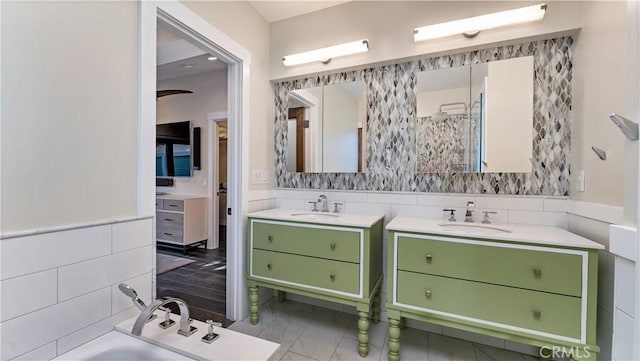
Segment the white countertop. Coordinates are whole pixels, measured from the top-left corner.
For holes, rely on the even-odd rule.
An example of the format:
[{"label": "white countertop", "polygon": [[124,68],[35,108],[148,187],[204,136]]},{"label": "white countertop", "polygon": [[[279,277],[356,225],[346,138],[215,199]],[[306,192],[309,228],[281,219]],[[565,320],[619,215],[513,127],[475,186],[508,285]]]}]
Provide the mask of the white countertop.
[{"label": "white countertop", "polygon": [[[331,217],[336,213],[326,212],[313,212],[278,208],[249,213],[248,212],[247,217],[275,220],[332,225],[368,228],[374,225],[375,223],[384,218],[384,214],[375,214],[371,215],[367,214],[341,213],[336,217]],[[296,216],[293,214],[303,214]]]},{"label": "white countertop", "polygon": [[[187,337],[177,334],[179,327],[180,316],[172,313],[169,317],[177,323],[164,330],[158,326],[159,322],[164,321],[164,312],[156,312],[157,318],[147,323],[144,327],[140,338],[150,343],[155,344],[199,360],[277,360],[280,345],[273,342],[219,327],[214,326],[214,332],[220,336],[210,344],[201,341],[202,337],[208,332],[208,325],[198,320],[193,320],[191,325],[199,328],[195,333]],[[116,330],[129,334],[137,317],[133,317],[115,326]]]},{"label": "white countertop", "polygon": [[179,200],[194,199],[203,198],[207,198],[207,196],[201,195],[193,195],[175,194],[171,194],[167,193],[165,194],[156,194],[156,198],[160,199]]},{"label": "white countertop", "polygon": [[[424,233],[448,236],[466,237],[479,239],[498,240],[510,242],[520,242],[537,244],[577,248],[600,249],[604,249],[604,246],[600,244],[560,228],[549,226],[544,226],[494,223],[485,225],[480,223],[450,222],[438,220],[415,217],[397,216],[386,227],[387,230],[417,233]],[[511,233],[484,234],[458,230],[447,229],[440,226],[442,224],[453,224],[462,226],[466,225],[485,226],[509,230]]]}]

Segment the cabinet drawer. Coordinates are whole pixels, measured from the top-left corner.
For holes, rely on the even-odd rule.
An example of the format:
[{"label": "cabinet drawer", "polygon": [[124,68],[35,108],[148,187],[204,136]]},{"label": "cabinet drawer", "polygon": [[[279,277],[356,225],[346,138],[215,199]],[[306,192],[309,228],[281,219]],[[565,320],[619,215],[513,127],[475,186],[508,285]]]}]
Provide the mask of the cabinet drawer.
[{"label": "cabinet drawer", "polygon": [[167,227],[172,228],[176,227],[182,230],[184,223],[184,214],[156,211],[157,219],[157,227]]},{"label": "cabinet drawer", "polygon": [[156,238],[161,241],[165,241],[183,244],[183,233],[182,229],[165,229],[158,227],[156,234]]},{"label": "cabinet drawer", "polygon": [[253,254],[252,267],[254,275],[282,281],[290,282],[306,286],[313,286],[321,288],[355,294],[359,294],[359,266],[356,264],[282,253],[273,252],[261,250],[253,250]]},{"label": "cabinet drawer", "polygon": [[184,211],[184,201],[182,200],[174,200],[164,199],[163,202],[163,208],[164,210],[177,211]]},{"label": "cabinet drawer", "polygon": [[156,209],[157,210],[162,210],[163,208],[163,200],[161,199],[156,199],[155,203]]},{"label": "cabinet drawer", "polygon": [[355,231],[346,231],[316,228],[312,228],[289,225],[282,225],[267,223],[253,222],[252,225],[253,248],[274,251],[279,251],[296,254],[349,262],[359,263],[360,257],[360,233]]},{"label": "cabinet drawer", "polygon": [[517,287],[580,297],[581,293],[582,281],[582,259],[580,255],[484,245],[452,242],[408,237],[398,237],[398,269],[429,274]]},{"label": "cabinet drawer", "polygon": [[581,298],[574,297],[475,282],[409,272],[399,271],[397,284],[398,302],[417,307],[449,313],[481,320],[493,322],[579,339],[580,335],[581,315]]},{"label": "cabinet drawer", "polygon": [[156,237],[161,240],[174,242],[183,243],[183,232],[184,215],[175,213],[157,211],[156,233]]}]

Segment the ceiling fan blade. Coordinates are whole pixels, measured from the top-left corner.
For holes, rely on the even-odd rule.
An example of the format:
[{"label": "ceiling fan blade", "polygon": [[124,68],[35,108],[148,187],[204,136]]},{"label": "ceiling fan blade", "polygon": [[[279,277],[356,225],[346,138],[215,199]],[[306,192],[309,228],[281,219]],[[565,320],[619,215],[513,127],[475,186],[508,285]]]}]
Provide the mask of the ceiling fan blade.
[{"label": "ceiling fan blade", "polygon": [[191,94],[194,92],[187,90],[182,90],[174,89],[172,90],[158,90],[157,93],[157,98],[158,98],[170,95],[181,94]]}]

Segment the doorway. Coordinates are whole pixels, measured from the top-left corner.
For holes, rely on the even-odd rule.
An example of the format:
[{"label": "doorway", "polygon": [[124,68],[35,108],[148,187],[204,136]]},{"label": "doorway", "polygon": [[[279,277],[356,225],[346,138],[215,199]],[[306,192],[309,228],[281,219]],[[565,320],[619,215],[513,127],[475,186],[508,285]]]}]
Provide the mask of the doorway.
[{"label": "doorway", "polygon": [[[160,209],[156,211],[157,242],[156,271],[156,290],[158,298],[177,297],[184,299],[190,306],[191,317],[203,321],[210,319],[228,326],[231,322],[226,318],[226,216],[226,175],[226,141],[223,148],[224,154],[220,153],[218,140],[210,137],[212,127],[214,134],[222,133],[226,137],[226,130],[220,133],[218,123],[206,119],[209,113],[226,113],[227,85],[227,64],[218,59],[218,54],[199,47],[184,33],[159,19],[157,26],[156,120],[157,126],[156,139],[165,142],[182,142],[180,156],[181,173],[171,174],[171,186],[160,186],[156,183],[157,199]],[[185,136],[178,137],[166,129],[172,129],[183,124],[187,131]],[[167,202],[179,201],[182,207],[167,208]],[[218,203],[224,203],[225,212],[216,212]],[[158,172],[164,168],[157,165],[157,176],[167,176],[166,172]],[[159,152],[156,159],[166,159],[165,153]],[[224,173],[220,174],[220,164],[224,164]]]},{"label": "doorway", "polygon": [[[140,61],[141,71],[140,85],[139,150],[139,198],[138,208],[140,214],[155,214],[155,209],[152,203],[155,198],[155,164],[153,151],[155,140],[156,97],[151,95],[150,89],[156,90],[156,29],[159,22],[182,34],[207,53],[219,55],[219,59],[227,64],[227,111],[229,122],[229,156],[228,183],[235,186],[228,187],[228,208],[235,211],[227,219],[226,246],[225,257],[236,261],[229,267],[225,283],[226,316],[233,321],[246,315],[246,292],[242,278],[244,246],[241,241],[244,237],[242,214],[246,213],[247,205],[242,196],[249,189],[245,169],[248,165],[246,161],[246,145],[242,143],[244,129],[242,125],[246,120],[248,74],[250,55],[247,51],[180,3],[173,2],[141,3]],[[207,178],[206,183],[212,189],[211,183]],[[153,297],[157,297],[155,286]],[[156,230],[156,222],[154,222],[154,234]],[[154,286],[157,280],[154,276]]]}]

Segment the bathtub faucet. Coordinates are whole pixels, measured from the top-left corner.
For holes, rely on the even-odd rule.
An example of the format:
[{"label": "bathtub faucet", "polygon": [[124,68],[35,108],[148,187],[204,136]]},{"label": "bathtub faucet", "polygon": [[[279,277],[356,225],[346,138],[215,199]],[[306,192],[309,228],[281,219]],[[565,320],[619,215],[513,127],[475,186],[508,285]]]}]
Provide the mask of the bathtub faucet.
[{"label": "bathtub faucet", "polygon": [[165,298],[167,299],[156,300],[153,302],[143,310],[134,323],[131,333],[136,336],[140,336],[143,328],[147,321],[154,313],[158,309],[170,303],[174,303],[179,307],[180,315],[180,327],[178,334],[185,336],[189,336],[197,331],[197,327],[190,326],[190,322],[188,306],[184,300],[177,298]]},{"label": "bathtub faucet", "polygon": [[[120,291],[127,296],[130,297],[133,303],[141,312],[147,307],[143,300],[139,298],[137,292],[131,287],[128,284],[124,283],[120,283],[118,287],[119,287]],[[156,316],[152,315],[149,319],[148,321],[150,321],[156,318]]]}]

